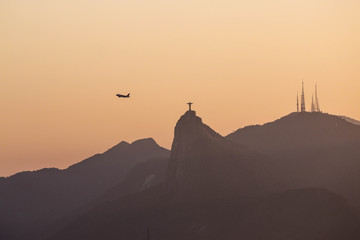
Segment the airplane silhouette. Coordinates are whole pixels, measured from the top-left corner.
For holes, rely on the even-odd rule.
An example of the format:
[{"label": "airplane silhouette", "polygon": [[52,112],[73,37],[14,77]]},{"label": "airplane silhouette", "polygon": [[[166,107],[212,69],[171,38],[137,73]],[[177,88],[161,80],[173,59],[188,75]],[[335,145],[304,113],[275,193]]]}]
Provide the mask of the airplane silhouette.
[{"label": "airplane silhouette", "polygon": [[122,98],[122,97],[125,98],[129,98],[130,97],[130,93],[126,94],[128,95],[116,94],[117,97]]}]

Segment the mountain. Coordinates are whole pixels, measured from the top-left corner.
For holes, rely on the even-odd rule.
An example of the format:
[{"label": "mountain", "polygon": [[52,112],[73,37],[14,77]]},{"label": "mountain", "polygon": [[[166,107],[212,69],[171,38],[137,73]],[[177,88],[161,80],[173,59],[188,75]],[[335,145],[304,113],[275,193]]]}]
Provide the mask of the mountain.
[{"label": "mountain", "polygon": [[[51,236],[53,233],[58,231],[65,227],[68,223],[77,219],[78,217],[91,210],[99,205],[105,205],[114,201],[133,194],[142,192],[161,184],[165,179],[168,162],[168,158],[157,158],[141,162],[134,166],[121,182],[90,203],[83,205],[64,217],[43,226],[25,235],[32,239],[44,240]],[[20,236],[19,239],[21,239],[25,236]]]},{"label": "mountain", "polygon": [[221,136],[206,125],[202,121],[193,111],[188,111],[177,121],[167,173],[166,181],[162,184],[125,196],[119,196],[107,201],[103,201],[78,218],[68,223],[66,227],[56,232],[50,239],[54,240],[69,239],[144,239],[149,228],[155,239],[265,239],[297,239],[301,240],[357,238],[360,234],[359,213],[341,197],[324,189],[312,188],[291,190],[277,193],[270,193],[276,189],[285,188],[286,180],[277,176],[286,170],[278,165],[279,160],[250,150],[242,145]]},{"label": "mountain", "polygon": [[159,185],[164,182],[166,178],[166,174],[168,163],[168,158],[156,158],[137,164],[126,176],[124,180],[117,185],[106,192],[100,197],[92,204],[93,206],[99,203],[110,201],[117,200],[128,195],[146,190]]},{"label": "mountain", "polygon": [[312,113],[308,112],[300,113],[292,113],[278,120],[262,125],[249,126],[238,130],[225,138],[236,141],[258,151],[274,154],[274,153],[285,154],[301,153],[302,149],[313,149],[339,147],[353,147],[359,143],[360,127],[349,122],[337,116],[316,112]]},{"label": "mountain", "polygon": [[214,199],[229,196],[245,194],[246,195],[272,190],[281,183],[277,173],[276,162],[272,159],[264,155],[251,151],[244,146],[228,140],[220,135],[203,123],[201,118],[197,116],[194,111],[187,111],[179,120],[176,125],[169,163],[167,181],[167,189],[175,194],[174,198],[178,200],[183,199],[210,198]]},{"label": "mountain", "polygon": [[[359,145],[358,136],[359,126],[354,125],[338,117],[319,113],[294,113],[269,124],[241,129],[232,135],[223,137],[202,122],[194,111],[187,111],[176,124],[175,133],[167,168],[165,159],[161,158],[140,162],[130,170],[120,183],[98,197],[78,216],[67,218],[60,224],[51,225],[45,239],[51,240],[94,239],[146,239],[148,229],[152,239],[164,240],[169,239],[177,240],[206,239],[210,240],[221,239],[277,240],[282,239],[313,240],[329,240],[360,239],[360,216],[358,210],[352,206],[356,199],[359,170],[357,153]],[[29,238],[42,239],[34,236],[42,235],[41,231]],[[350,205],[342,194],[351,199]]]},{"label": "mountain", "polygon": [[122,142],[102,154],[97,154],[64,170],[52,168],[31,172],[23,172],[4,179],[0,183],[0,229],[5,229],[9,236],[20,235],[71,213],[76,209],[93,201],[100,196],[123,181],[132,168],[138,164],[156,158],[167,158],[169,155],[169,151],[157,145],[154,140],[149,138],[136,141],[130,144],[126,142]]},{"label": "mountain", "polygon": [[[202,122],[201,118],[192,111],[188,111],[178,121],[175,128],[175,132],[169,164],[163,159],[149,161],[139,164],[131,170],[126,179],[117,186],[113,188],[97,199],[95,203],[87,208],[88,212],[99,211],[95,204],[115,212],[119,208],[127,210],[127,203],[121,204],[115,203],[124,198],[129,198],[130,205],[135,205],[140,208],[144,205],[152,204],[152,200],[148,201],[148,194],[155,194],[156,204],[162,207],[171,204],[195,203],[201,201],[211,201],[241,196],[248,196],[269,191],[268,185],[277,179],[276,175],[268,168],[270,161],[265,156],[257,154],[238,144],[227,140]],[[99,224],[109,225],[106,221],[99,220]],[[71,222],[81,221],[81,217],[76,220],[67,220]],[[134,194],[129,196],[129,192]]]},{"label": "mountain", "polygon": [[254,150],[278,159],[283,171],[279,173],[288,183],[290,188],[323,187],[342,195],[354,205],[360,208],[360,190],[359,186],[360,178],[360,126],[351,123],[337,116],[321,113],[293,113],[278,120],[262,125],[251,126],[240,129],[226,137],[226,139],[238,142]]}]

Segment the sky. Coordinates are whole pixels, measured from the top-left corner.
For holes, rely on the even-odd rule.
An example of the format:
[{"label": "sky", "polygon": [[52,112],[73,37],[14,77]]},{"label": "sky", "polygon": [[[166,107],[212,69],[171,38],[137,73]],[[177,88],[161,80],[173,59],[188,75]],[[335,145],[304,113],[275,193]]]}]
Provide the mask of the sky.
[{"label": "sky", "polygon": [[[310,110],[311,95],[317,82],[320,105],[324,112],[360,119],[360,14],[360,1],[354,0],[186,0],[179,1],[163,0],[101,0],[0,0],[0,176],[8,176],[20,171],[52,167],[64,168],[111,147],[124,140],[130,142],[141,138],[152,137],[162,146],[170,149],[176,122],[187,109],[187,101],[194,102],[193,108],[205,123],[221,134],[226,135],[244,126],[269,122],[277,119],[296,110],[296,94],[301,91],[301,82],[304,81],[307,106]],[[118,93],[126,94],[131,92],[131,99],[119,99],[114,96]]]}]

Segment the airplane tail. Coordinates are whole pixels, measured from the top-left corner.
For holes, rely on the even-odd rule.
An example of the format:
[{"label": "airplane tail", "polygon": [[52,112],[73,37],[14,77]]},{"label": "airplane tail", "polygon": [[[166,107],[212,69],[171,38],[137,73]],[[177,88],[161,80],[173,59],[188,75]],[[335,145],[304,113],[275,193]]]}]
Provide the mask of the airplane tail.
[{"label": "airplane tail", "polygon": [[129,94],[128,92],[127,97],[130,97],[130,93]]}]

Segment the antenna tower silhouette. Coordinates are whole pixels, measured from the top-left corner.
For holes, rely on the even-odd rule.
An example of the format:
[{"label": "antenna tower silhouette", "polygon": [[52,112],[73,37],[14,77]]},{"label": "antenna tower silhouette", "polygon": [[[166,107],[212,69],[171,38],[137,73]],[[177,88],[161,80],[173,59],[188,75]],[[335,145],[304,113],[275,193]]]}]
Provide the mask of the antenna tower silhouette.
[{"label": "antenna tower silhouette", "polygon": [[298,91],[297,94],[297,112],[299,112],[299,100]]},{"label": "antenna tower silhouette", "polygon": [[312,95],[312,101],[311,108],[311,112],[316,112],[316,110],[314,102],[314,95]]},{"label": "antenna tower silhouette", "polygon": [[305,105],[305,101],[304,86],[304,82],[302,82],[302,88],[301,103],[301,112],[305,112],[306,110]]},{"label": "antenna tower silhouette", "polygon": [[320,108],[319,103],[317,92],[317,83],[315,86],[315,106],[316,112],[320,112]]}]

